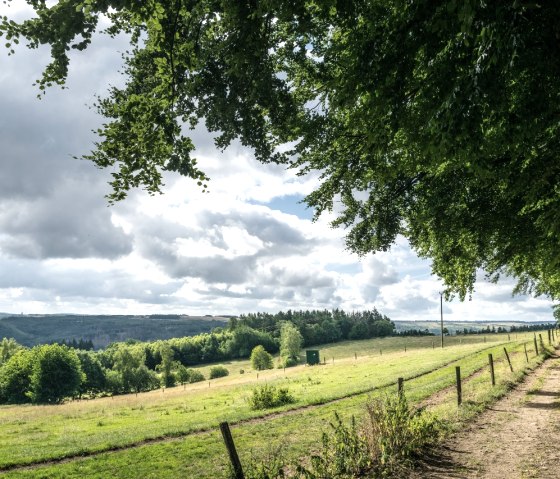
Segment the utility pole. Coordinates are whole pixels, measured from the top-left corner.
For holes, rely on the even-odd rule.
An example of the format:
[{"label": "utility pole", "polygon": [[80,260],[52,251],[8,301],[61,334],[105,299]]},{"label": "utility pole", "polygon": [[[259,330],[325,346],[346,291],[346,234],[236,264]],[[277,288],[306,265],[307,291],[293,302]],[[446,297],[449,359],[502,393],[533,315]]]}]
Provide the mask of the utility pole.
[{"label": "utility pole", "polygon": [[443,316],[443,294],[444,293],[440,292],[440,311],[441,331],[441,346],[443,349],[444,345],[444,335]]}]

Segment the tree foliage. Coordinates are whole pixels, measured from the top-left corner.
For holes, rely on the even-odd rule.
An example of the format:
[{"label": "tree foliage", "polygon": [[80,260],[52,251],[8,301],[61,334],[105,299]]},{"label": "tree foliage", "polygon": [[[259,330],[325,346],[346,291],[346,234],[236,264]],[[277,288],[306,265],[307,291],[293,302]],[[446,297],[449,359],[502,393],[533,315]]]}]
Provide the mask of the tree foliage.
[{"label": "tree foliage", "polygon": [[4,338],[0,342],[0,366],[9,360],[16,352],[22,348],[22,346],[16,342],[16,340],[12,338]]},{"label": "tree foliage", "polygon": [[31,386],[31,376],[33,365],[33,354],[28,350],[20,349],[5,362],[0,369],[0,398],[2,402],[15,403],[24,403],[30,401],[29,393]]},{"label": "tree foliage", "polygon": [[129,33],[132,45],[124,70],[126,86],[112,89],[96,106],[107,121],[98,133],[100,138],[89,158],[99,167],[114,167],[111,201],[123,199],[130,188],[140,186],[155,194],[162,188],[162,171],[171,170],[195,179],[204,189],[208,178],[197,166],[193,143],[187,129],[203,122],[221,149],[237,139],[254,150],[257,160],[283,162],[304,172],[315,170],[322,172],[322,185],[306,199],[318,214],[341,202],[335,226],[348,227],[348,248],[361,254],[390,248],[399,234],[405,236],[419,255],[432,259],[433,271],[445,280],[448,296],[457,292],[462,299],[472,291],[478,269],[482,268],[496,281],[502,273],[518,278],[517,290],[560,297],[560,199],[559,124],[560,82],[560,5],[556,2],[409,1],[395,0],[219,2],[208,0],[156,0],[149,2],[124,2],[120,0],[61,0],[53,4],[28,0],[37,17],[18,23],[4,17],[0,25],[9,49],[23,38],[31,48],[49,43],[53,58],[38,83],[40,89],[66,81],[70,49],[86,49],[102,15],[110,21],[107,34]]},{"label": "tree foliage", "polygon": [[281,332],[280,341],[280,356],[286,360],[291,360],[297,363],[299,360],[299,356],[303,343],[303,338],[301,334],[292,322],[284,322],[281,327],[280,334]]},{"label": "tree foliage", "polygon": [[273,359],[271,354],[267,352],[265,348],[261,345],[259,345],[254,347],[251,353],[250,359],[252,368],[257,370],[273,369]]},{"label": "tree foliage", "polygon": [[65,346],[61,346],[57,344],[40,346],[33,348],[32,352],[33,356],[33,365],[30,378],[30,390],[29,395],[33,402],[38,403],[60,403],[64,398],[75,396],[79,391],[80,386],[85,377],[82,371],[80,361],[75,351]]}]

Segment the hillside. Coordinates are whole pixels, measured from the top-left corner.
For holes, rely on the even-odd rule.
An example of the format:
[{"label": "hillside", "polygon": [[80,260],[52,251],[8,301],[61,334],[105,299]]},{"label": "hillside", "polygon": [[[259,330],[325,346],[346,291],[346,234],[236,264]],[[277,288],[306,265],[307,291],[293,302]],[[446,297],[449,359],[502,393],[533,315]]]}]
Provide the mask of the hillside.
[{"label": "hillside", "polygon": [[4,337],[13,338],[19,343],[28,346],[57,341],[77,339],[91,340],[96,348],[101,348],[112,342],[134,339],[144,341],[196,335],[201,333],[208,332],[217,327],[224,327],[228,322],[228,317],[173,315],[154,315],[144,316],[122,315],[21,315],[15,316],[0,317],[0,338]]}]

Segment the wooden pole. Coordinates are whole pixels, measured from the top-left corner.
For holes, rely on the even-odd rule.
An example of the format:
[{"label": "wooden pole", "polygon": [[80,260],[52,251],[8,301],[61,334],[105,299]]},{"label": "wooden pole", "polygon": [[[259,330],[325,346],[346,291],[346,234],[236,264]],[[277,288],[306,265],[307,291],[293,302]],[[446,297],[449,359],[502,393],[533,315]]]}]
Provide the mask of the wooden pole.
[{"label": "wooden pole", "polygon": [[459,407],[462,403],[462,392],[461,377],[460,366],[456,366],[456,377],[457,397],[457,401]]},{"label": "wooden pole", "polygon": [[510,358],[506,348],[504,347],[503,349],[508,363],[511,371],[512,373],[514,372]]},{"label": "wooden pole", "polygon": [[524,350],[527,364],[528,362],[529,364],[529,361],[527,349],[526,343],[524,343]]},{"label": "wooden pole", "polygon": [[548,336],[548,340],[549,344],[552,344],[551,330],[549,329],[547,330]]},{"label": "wooden pole", "polygon": [[441,346],[443,349],[444,345],[444,336],[443,317],[443,296],[441,292],[440,294],[440,310],[441,330]]},{"label": "wooden pole", "polygon": [[489,364],[490,367],[491,381],[492,386],[495,386],[495,378],[494,367],[493,358],[492,354],[488,354]]},{"label": "wooden pole", "polygon": [[534,338],[534,343],[535,353],[537,357],[539,354],[539,352],[536,338],[536,334],[535,333],[533,340]]},{"label": "wooden pole", "polygon": [[221,431],[224,442],[226,446],[233,469],[234,479],[245,479],[241,463],[238,456],[228,423],[223,421],[219,426]]},{"label": "wooden pole", "polygon": [[542,338],[542,334],[540,333],[539,332],[539,337],[541,348],[541,349],[544,353],[544,343]]},{"label": "wooden pole", "polygon": [[403,382],[404,382],[403,378],[398,378],[397,383],[397,390],[399,398],[401,395],[402,397],[403,391]]}]

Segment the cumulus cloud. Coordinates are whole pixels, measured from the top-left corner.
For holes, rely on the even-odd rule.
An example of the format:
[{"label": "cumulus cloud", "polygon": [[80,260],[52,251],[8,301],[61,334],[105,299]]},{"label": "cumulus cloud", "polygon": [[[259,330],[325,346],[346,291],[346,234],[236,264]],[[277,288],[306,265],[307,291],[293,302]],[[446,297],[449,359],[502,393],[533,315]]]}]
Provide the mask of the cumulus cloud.
[{"label": "cumulus cloud", "polygon": [[[48,49],[26,51],[23,47],[12,58],[0,54],[0,166],[0,310],[18,312],[147,313],[167,311],[206,314],[237,314],[246,312],[314,308],[377,309],[395,319],[431,319],[439,317],[440,280],[430,276],[429,263],[419,260],[401,237],[390,252],[359,258],[345,250],[343,232],[329,227],[334,215],[328,213],[314,223],[297,202],[319,185],[318,174],[301,177],[279,165],[256,163],[250,151],[235,142],[222,153],[214,148],[212,136],[200,125],[192,132],[200,167],[210,176],[209,193],[203,193],[193,181],[165,172],[165,194],[152,197],[141,191],[131,192],[127,201],[108,208],[105,199],[110,172],[97,170],[90,163],[72,158],[89,152],[96,138],[92,132],[102,121],[91,108],[96,94],[104,94],[108,85],[123,83],[118,71],[121,60],[118,50],[126,50],[126,39],[111,40],[100,36],[86,53],[73,52],[67,91],[54,88],[39,102],[32,84],[48,61]],[[491,285],[481,280],[471,302],[446,304],[444,314],[451,319],[550,319],[550,301],[510,296],[511,284]]]}]

